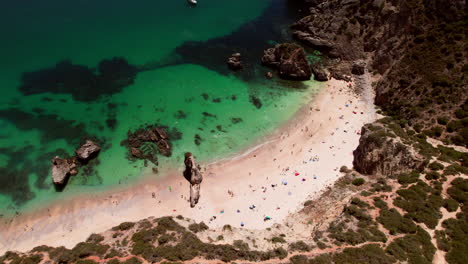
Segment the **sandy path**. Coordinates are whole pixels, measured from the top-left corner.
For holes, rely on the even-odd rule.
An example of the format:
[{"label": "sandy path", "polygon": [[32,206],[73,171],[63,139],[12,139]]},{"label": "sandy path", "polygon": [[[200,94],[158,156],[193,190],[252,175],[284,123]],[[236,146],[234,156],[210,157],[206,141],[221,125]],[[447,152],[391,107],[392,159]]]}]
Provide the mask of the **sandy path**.
[{"label": "sandy path", "polygon": [[[360,128],[366,123],[372,122],[376,117],[371,94],[371,86],[367,87],[360,99],[352,93],[345,82],[330,80],[315,99],[300,110],[295,119],[273,134],[261,145],[231,159],[207,165],[201,189],[201,198],[199,204],[192,209],[187,201],[190,185],[181,177],[182,167],[177,170],[167,172],[168,177],[161,179],[148,179],[133,187],[110,191],[104,194],[83,196],[31,213],[18,216],[11,221],[5,220],[0,224],[0,255],[7,250],[28,250],[37,245],[43,245],[72,247],[77,243],[85,239],[92,233],[101,232],[124,221],[135,221],[152,216],[176,215],[180,214],[198,221],[203,221],[211,227],[221,227],[227,223],[238,228],[243,222],[245,228],[262,229],[281,222],[291,213],[297,211],[305,200],[309,199],[332,184],[340,176],[339,169],[342,164],[352,168],[352,152],[358,145]],[[264,221],[265,216],[271,217],[270,221]],[[249,209],[250,205],[255,205],[255,209]],[[227,194],[229,189],[234,195]],[[152,192],[157,196],[152,199]],[[217,217],[211,222],[213,216]]]}]

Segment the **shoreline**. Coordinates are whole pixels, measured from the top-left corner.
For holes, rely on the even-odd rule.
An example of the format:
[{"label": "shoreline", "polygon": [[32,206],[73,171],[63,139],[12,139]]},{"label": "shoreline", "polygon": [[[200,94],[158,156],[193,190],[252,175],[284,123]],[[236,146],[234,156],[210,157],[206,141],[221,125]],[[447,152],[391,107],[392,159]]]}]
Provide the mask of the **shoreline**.
[{"label": "shoreline", "polygon": [[[189,183],[181,176],[183,168],[172,169],[156,179],[150,177],[152,173],[145,173],[141,181],[130,186],[121,186],[100,194],[67,198],[60,202],[11,219],[2,219],[0,226],[0,255],[9,250],[27,251],[38,245],[61,246],[72,247],[77,243],[83,241],[92,233],[102,232],[125,221],[137,221],[151,216],[160,217],[166,215],[182,215],[198,222],[203,221],[212,228],[219,228],[226,224],[239,227],[242,221],[247,229],[262,229],[281,222],[291,213],[295,212],[305,200],[318,194],[335,181],[340,176],[339,169],[341,165],[352,166],[352,152],[358,144],[360,130],[363,124],[373,121],[376,115],[372,104],[366,96],[356,97],[344,81],[331,80],[327,82],[319,94],[300,109],[290,120],[253,146],[232,156],[206,165],[202,164],[204,176],[199,204],[191,209],[187,201],[189,194]],[[265,222],[264,216],[270,216],[272,220]],[[250,205],[255,205],[255,209],[249,209]],[[151,198],[153,192],[157,198]]]}]

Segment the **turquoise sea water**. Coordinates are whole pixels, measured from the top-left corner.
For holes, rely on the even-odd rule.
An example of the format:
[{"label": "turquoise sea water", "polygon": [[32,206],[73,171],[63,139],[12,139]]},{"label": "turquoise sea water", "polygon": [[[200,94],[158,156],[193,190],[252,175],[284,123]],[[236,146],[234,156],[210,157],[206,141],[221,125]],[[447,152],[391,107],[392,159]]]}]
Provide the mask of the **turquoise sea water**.
[{"label": "turquoise sea water", "polygon": [[[312,82],[306,85],[275,80],[266,80],[263,76],[267,70],[259,65],[263,49],[276,43],[289,40],[288,25],[297,18],[298,7],[285,0],[240,0],[232,1],[202,0],[197,8],[190,8],[185,1],[139,0],[64,1],[55,0],[33,1],[0,1],[0,33],[2,37],[0,44],[0,87],[2,94],[0,98],[0,213],[8,214],[34,207],[39,203],[55,200],[73,192],[92,192],[136,180],[145,166],[143,161],[128,161],[126,148],[120,145],[129,130],[152,124],[165,125],[182,132],[182,139],[173,142],[173,156],[159,159],[160,168],[181,164],[184,151],[192,151],[202,163],[230,155],[248,146],[285,122],[310,98],[312,88],[307,88]],[[139,69],[133,83],[105,92],[84,89],[78,84],[73,91],[60,88],[56,90],[36,83],[60,62],[65,60],[95,71],[101,60],[121,57]],[[96,138],[102,142],[103,148],[98,159],[92,162],[91,171],[80,170],[80,174],[71,178],[66,188],[58,193],[50,181],[50,159],[56,155],[71,155],[83,138]],[[246,66],[244,71],[236,73],[228,71],[225,62],[230,53],[239,52],[243,54]],[[39,74],[26,89],[22,82],[26,72]],[[263,102],[260,109],[251,104],[252,96]],[[200,146],[195,144],[194,138],[196,134],[202,138]]]}]

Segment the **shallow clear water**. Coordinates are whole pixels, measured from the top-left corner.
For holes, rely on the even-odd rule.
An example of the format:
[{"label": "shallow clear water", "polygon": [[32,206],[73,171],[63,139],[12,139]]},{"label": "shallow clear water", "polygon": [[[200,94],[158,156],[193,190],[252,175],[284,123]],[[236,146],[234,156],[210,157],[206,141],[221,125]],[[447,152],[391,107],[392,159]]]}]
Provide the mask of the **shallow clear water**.
[{"label": "shallow clear water", "polygon": [[[277,42],[288,40],[287,25],[295,19],[296,6],[281,0],[242,0],[230,1],[202,0],[197,8],[190,8],[185,1],[138,0],[64,1],[53,0],[35,1],[0,1],[0,33],[3,37],[0,43],[0,131],[0,211],[7,214],[33,207],[39,203],[53,201],[70,193],[95,191],[136,180],[144,167],[144,161],[128,161],[126,149],[119,144],[129,132],[144,125],[159,124],[175,128],[182,133],[182,139],[173,142],[173,155],[169,158],[160,158],[159,166],[162,168],[182,163],[183,152],[192,151],[201,162],[232,155],[267,134],[290,118],[310,98],[313,82],[298,84],[265,79],[263,75],[267,70],[258,64],[263,49]],[[82,98],[70,93],[47,92],[47,88],[35,93],[26,93],[20,88],[23,72],[34,72],[52,67],[64,60],[91,68],[96,67],[101,60],[120,56],[141,69],[133,83],[118,90],[97,97],[78,90]],[[53,188],[50,175],[50,159],[56,155],[71,155],[82,139],[93,136],[103,142],[103,149],[91,172],[72,177],[63,192],[58,192]],[[243,54],[247,67],[240,73],[230,73],[225,64],[226,58],[237,50]],[[251,95],[261,99],[262,107],[258,109],[250,102]],[[196,133],[202,138],[201,144],[197,146],[193,140]],[[233,118],[241,118],[241,122],[233,122]],[[211,114],[215,117],[205,117],[204,112]]]}]

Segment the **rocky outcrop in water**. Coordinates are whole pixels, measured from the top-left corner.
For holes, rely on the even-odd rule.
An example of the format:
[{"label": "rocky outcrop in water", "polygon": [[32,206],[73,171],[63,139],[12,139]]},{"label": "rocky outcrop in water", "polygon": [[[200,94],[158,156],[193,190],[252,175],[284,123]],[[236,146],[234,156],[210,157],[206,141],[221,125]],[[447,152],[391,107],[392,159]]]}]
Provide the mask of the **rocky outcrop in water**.
[{"label": "rocky outcrop in water", "polygon": [[141,159],[148,160],[158,166],[158,159],[157,157],[158,153],[164,156],[170,157],[172,153],[172,149],[169,137],[164,127],[150,126],[148,127],[139,129],[134,132],[129,131],[127,135],[127,139],[121,142],[121,145],[127,146],[129,150],[129,159]]},{"label": "rocky outcrop in water", "polygon": [[408,172],[421,167],[424,163],[423,158],[418,155],[413,149],[412,147],[404,144],[394,136],[391,133],[386,127],[378,126],[375,123],[366,125],[361,129],[361,137],[359,141],[359,145],[353,153],[354,157],[353,163],[354,169],[360,173],[369,175],[374,174],[390,176]]},{"label": "rocky outcrop in water", "polygon": [[314,80],[319,81],[328,81],[329,78],[328,77],[329,73],[327,73],[326,69],[322,66],[318,64],[314,64],[311,68],[312,71],[314,76]]},{"label": "rocky outcrop in water", "polygon": [[264,51],[264,54],[261,60],[263,65],[273,68],[278,70],[279,76],[284,79],[293,80],[310,80],[311,76],[311,70],[304,49],[300,46],[296,44],[292,43],[284,43],[275,46],[274,48],[270,48]]},{"label": "rocky outcrop in water", "polygon": [[69,176],[76,175],[78,172],[76,166],[76,159],[74,158],[68,158],[70,159],[62,158],[61,158],[57,156],[51,160],[52,171],[52,175],[53,183],[57,185],[64,185],[67,181]]},{"label": "rocky outcrop in water", "polygon": [[100,150],[101,149],[99,145],[93,141],[88,139],[85,143],[78,148],[75,152],[78,158],[82,161],[88,161],[97,155]]},{"label": "rocky outcrop in water", "polygon": [[229,68],[234,71],[242,69],[243,67],[241,59],[241,54],[239,53],[233,53],[228,59],[227,63]]},{"label": "rocky outcrop in water", "polygon": [[184,162],[186,167],[185,166],[185,171],[183,173],[184,176],[190,184],[190,205],[193,209],[198,202],[200,197],[200,186],[203,179],[201,171],[201,167],[196,163],[195,158],[194,158],[192,153],[188,152],[186,153],[185,154],[185,158]]}]

